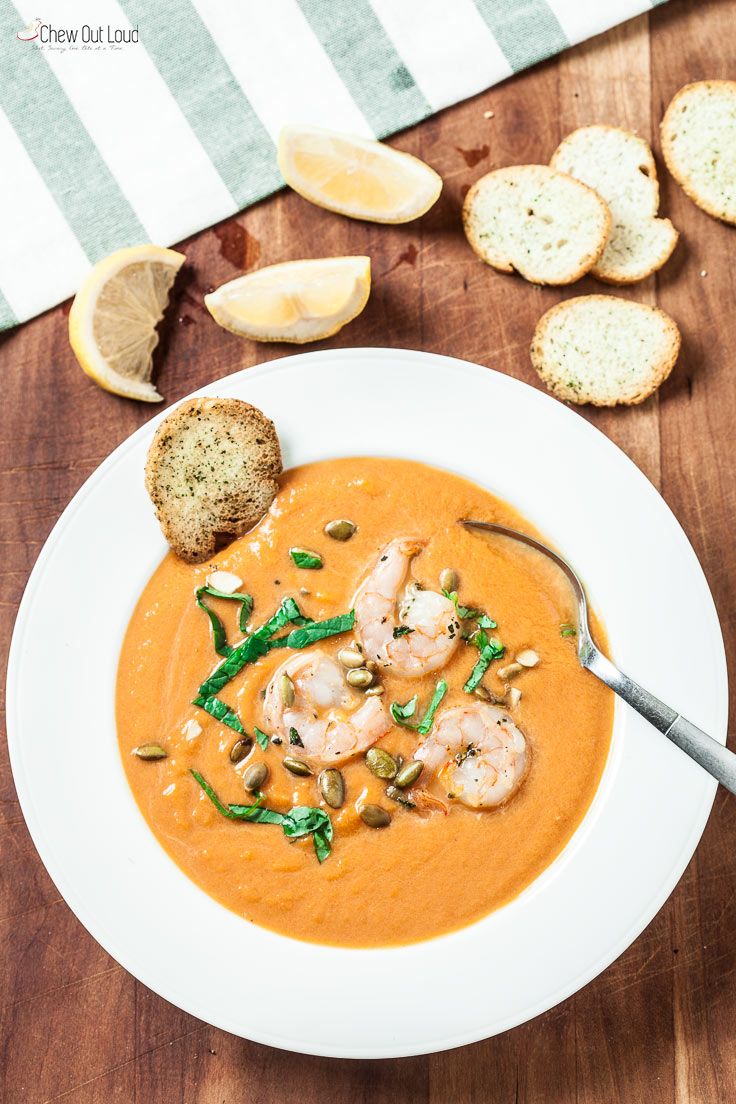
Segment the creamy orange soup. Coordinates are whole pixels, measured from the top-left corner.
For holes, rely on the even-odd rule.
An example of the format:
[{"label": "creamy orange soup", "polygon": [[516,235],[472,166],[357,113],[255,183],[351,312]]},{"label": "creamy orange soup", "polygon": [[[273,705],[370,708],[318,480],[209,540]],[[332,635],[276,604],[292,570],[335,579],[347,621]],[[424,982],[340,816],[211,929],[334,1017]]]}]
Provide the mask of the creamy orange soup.
[{"label": "creamy orange soup", "polygon": [[[258,527],[207,564],[191,567],[169,554],[150,579],[132,617],[122,649],[117,682],[117,717],[120,749],[128,779],[144,817],[166,851],[202,889],[247,920],[303,940],[347,946],[392,945],[422,940],[468,924],[513,899],[553,861],[581,822],[598,786],[609,748],[613,713],[612,694],[577,664],[574,637],[561,628],[574,619],[572,596],[558,571],[540,556],[514,542],[465,531],[456,519],[471,516],[534,532],[512,507],[465,479],[416,463],[391,459],[360,458],[325,461],[286,471],[271,510]],[[215,567],[237,574],[254,600],[250,628],[265,622],[288,594],[297,600],[305,616],[321,621],[349,611],[358,586],[390,539],[402,536],[426,538],[428,544],[412,562],[411,575],[426,588],[437,591],[440,572],[448,566],[458,572],[460,604],[484,609],[498,624],[491,634],[505,645],[505,656],[491,664],[482,684],[500,699],[509,689],[496,673],[523,649],[535,649],[541,661],[509,680],[523,695],[509,714],[527,739],[529,766],[519,790],[505,803],[489,811],[468,808],[442,790],[442,782],[425,771],[416,786],[437,799],[437,808],[406,808],[386,796],[387,782],[371,774],[362,754],[340,764],[347,797],[338,811],[324,805],[314,775],[300,778],[283,769],[282,759],[300,748],[270,743],[264,752],[256,742],[244,760],[234,766],[229,754],[238,734],[192,703],[198,687],[219,663],[206,614],[194,603],[194,591]],[[270,767],[262,804],[283,813],[294,806],[315,806],[329,813],[335,831],[330,855],[318,863],[311,836],[291,841],[277,825],[232,821],[221,815],[190,773],[198,770],[224,803],[251,804],[243,784],[243,771],[261,759]],[[386,705],[419,696],[414,724],[427,707],[440,677],[449,685],[439,711],[479,699],[462,691],[480,653],[472,642],[461,641],[445,668],[420,677],[399,679],[389,668],[378,673]],[[288,655],[279,648],[247,666],[219,692],[252,737],[255,725],[265,730],[263,693],[271,676]],[[421,736],[396,724],[379,743],[392,754],[410,760]],[[208,599],[226,627],[231,646],[241,639],[235,602]],[[387,828],[369,828],[358,815],[365,803],[381,805],[392,818]],[[320,570],[299,569],[288,554],[294,545],[317,552],[324,560]],[[349,518],[358,528],[344,544],[324,535],[325,523]],[[155,761],[140,760],[132,749],[151,742],[162,745],[168,757]],[[333,656],[355,638],[351,632],[322,641],[318,646]]]}]

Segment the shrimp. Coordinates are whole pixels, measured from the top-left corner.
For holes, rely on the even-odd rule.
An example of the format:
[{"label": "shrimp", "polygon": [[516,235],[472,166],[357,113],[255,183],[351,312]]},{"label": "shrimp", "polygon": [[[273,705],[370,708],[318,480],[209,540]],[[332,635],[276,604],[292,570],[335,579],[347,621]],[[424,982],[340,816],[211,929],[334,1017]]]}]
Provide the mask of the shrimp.
[{"label": "shrimp", "polygon": [[[322,650],[317,649],[290,657],[274,673],[265,692],[264,715],[266,726],[288,744],[293,729],[303,744],[303,754],[324,763],[343,761],[368,749],[386,734],[393,724],[379,697],[367,697],[360,703],[359,695],[347,685],[341,666]],[[283,701],[282,686],[284,676],[288,676],[294,688],[293,702],[288,705]]]},{"label": "shrimp", "polygon": [[426,543],[417,539],[399,538],[390,542],[382,551],[377,562],[358,590],[354,602],[357,632],[365,655],[385,667],[391,667],[398,676],[416,677],[443,667],[451,657],[460,639],[460,626],[453,602],[442,594],[421,588],[416,582],[410,582],[401,596],[399,592],[407,576],[411,560]]},{"label": "shrimp", "polygon": [[415,758],[423,761],[428,769],[435,772],[449,794],[471,808],[488,808],[498,805],[509,798],[519,787],[527,771],[528,755],[525,737],[502,708],[482,702],[448,708],[438,715],[433,732],[415,751]]}]

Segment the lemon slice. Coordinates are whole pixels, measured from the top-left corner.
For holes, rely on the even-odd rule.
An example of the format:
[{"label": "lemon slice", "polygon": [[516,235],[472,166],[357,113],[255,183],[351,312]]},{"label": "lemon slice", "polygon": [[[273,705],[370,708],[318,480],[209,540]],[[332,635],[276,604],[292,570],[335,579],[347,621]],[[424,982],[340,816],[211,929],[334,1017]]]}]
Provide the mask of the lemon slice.
[{"label": "lemon slice", "polygon": [[205,304],[217,323],[229,331],[258,341],[269,342],[281,341],[299,344],[332,336],[363,310],[370,292],[370,258],[364,255],[293,261],[269,266],[226,283],[204,298]]},{"label": "lemon slice", "polygon": [[380,143],[315,127],[291,125],[281,129],[278,146],[278,164],[285,181],[304,198],[324,208],[355,218],[384,223],[403,223],[421,216],[435,203],[442,189],[442,178],[421,160]]},{"label": "lemon slice", "polygon": [[158,342],[156,327],[163,315],[175,277],[185,258],[183,254],[151,244],[120,249],[95,265],[76,294],[69,316],[69,340],[80,366],[102,388],[125,397],[151,402],[162,401],[162,397],[151,382],[153,352]]}]

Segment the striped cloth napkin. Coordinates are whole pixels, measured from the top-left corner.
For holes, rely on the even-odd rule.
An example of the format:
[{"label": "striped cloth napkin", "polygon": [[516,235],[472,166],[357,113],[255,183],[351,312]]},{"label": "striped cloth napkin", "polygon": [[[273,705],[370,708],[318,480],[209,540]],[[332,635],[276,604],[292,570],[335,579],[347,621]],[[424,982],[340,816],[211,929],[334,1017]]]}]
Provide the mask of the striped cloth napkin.
[{"label": "striped cloth napkin", "polygon": [[650,8],[657,0],[437,0],[35,0],[0,1],[0,330],[9,328],[70,296],[91,264],[119,247],[146,241],[169,245],[238,211],[281,187],[273,145],[283,122],[305,122],[379,138],[406,127],[596,33]]}]

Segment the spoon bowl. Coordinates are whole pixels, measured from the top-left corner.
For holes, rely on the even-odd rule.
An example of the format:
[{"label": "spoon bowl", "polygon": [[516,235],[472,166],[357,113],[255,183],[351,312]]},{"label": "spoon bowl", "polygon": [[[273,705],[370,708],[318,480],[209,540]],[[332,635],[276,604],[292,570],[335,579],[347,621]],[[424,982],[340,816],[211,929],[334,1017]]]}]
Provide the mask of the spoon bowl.
[{"label": "spoon bowl", "polygon": [[578,623],[576,628],[578,657],[581,665],[605,684],[732,793],[736,794],[736,755],[642,687],[617,667],[598,647],[592,637],[589,624],[587,600],[583,584],[572,566],[557,552],[538,540],[522,532],[494,523],[470,519],[458,519],[466,529],[484,531],[518,541],[546,556],[562,571],[572,586],[577,602]]}]

